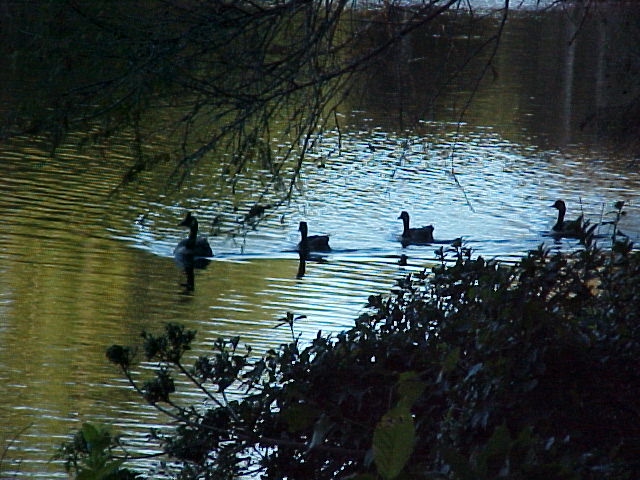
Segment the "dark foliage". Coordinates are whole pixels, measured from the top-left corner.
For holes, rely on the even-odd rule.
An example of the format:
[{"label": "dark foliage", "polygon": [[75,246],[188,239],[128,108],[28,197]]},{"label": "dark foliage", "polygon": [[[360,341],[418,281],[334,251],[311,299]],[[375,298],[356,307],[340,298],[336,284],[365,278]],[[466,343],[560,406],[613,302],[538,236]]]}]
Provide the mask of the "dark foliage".
[{"label": "dark foliage", "polygon": [[125,460],[124,456],[117,457],[113,451],[122,449],[118,437],[112,435],[109,427],[92,424],[84,424],[80,430],[76,433],[71,441],[62,445],[54,458],[65,460],[65,467],[68,473],[74,471],[78,480],[138,480],[142,478],[128,468],[121,468]]},{"label": "dark foliage", "polygon": [[[164,438],[166,454],[183,462],[180,478],[233,478],[240,473],[251,473],[262,478],[357,478],[538,479],[631,479],[640,468],[640,325],[637,308],[640,303],[640,253],[632,251],[632,244],[614,228],[611,250],[596,246],[589,226],[585,226],[584,247],[572,254],[553,253],[541,247],[512,266],[473,257],[461,245],[441,252],[441,263],[431,271],[402,278],[390,296],[370,296],[370,311],[357,319],[354,327],[332,338],[319,335],[306,347],[293,340],[257,359],[238,350],[239,338],[217,341],[214,356],[198,358],[190,370],[181,363],[195,333],[171,324],[163,335],[144,334],[147,356],[159,361],[158,378],[140,389],[145,398],[179,422],[176,432]],[[173,402],[171,375],[183,374],[211,398],[212,408],[184,407]],[[110,357],[137,386],[129,369],[131,351],[112,346]],[[226,393],[231,387],[244,394],[230,401]],[[622,216],[622,203],[614,213]],[[293,314],[287,320],[293,330]]]},{"label": "dark foliage", "polygon": [[[374,58],[416,28],[425,25],[457,4],[459,0],[427,0],[402,7],[392,2],[379,10],[403,11],[386,22],[386,36],[373,44],[368,30],[377,23],[366,17],[348,0],[225,1],[157,0],[142,1],[64,0],[31,2],[10,2],[0,11],[8,28],[0,31],[0,51],[7,54],[13,76],[21,80],[7,87],[17,92],[0,118],[0,139],[23,134],[45,137],[54,152],[70,133],[87,132],[82,141],[102,142],[117,135],[129,139],[134,158],[122,181],[126,183],[139,177],[141,173],[169,164],[169,179],[178,184],[199,164],[221,164],[224,175],[232,179],[254,168],[276,180],[289,175],[288,169],[298,170],[318,131],[336,126],[338,107],[348,94],[352,75],[367,68]],[[166,152],[148,148],[150,144],[166,145]]]}]

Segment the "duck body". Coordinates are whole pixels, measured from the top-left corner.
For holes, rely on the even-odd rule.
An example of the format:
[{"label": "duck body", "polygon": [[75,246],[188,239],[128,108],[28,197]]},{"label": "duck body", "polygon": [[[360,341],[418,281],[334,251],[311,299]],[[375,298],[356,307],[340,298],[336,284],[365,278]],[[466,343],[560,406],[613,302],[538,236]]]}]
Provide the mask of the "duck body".
[{"label": "duck body", "polygon": [[403,230],[400,239],[403,244],[403,246],[412,244],[416,245],[423,244],[428,244],[435,243],[433,235],[434,229],[433,225],[416,228],[410,228],[410,218],[408,212],[403,211],[398,218],[403,221]]},{"label": "duck body", "polygon": [[328,252],[331,250],[329,243],[329,235],[318,235],[308,236],[308,226],[306,222],[300,222],[299,229],[301,236],[301,240],[298,244],[298,251],[305,251]]},{"label": "duck body", "polygon": [[552,206],[550,207],[558,209],[558,215],[557,220],[551,230],[550,234],[557,237],[576,238],[581,238],[584,236],[583,227],[583,215],[579,216],[576,220],[571,221],[567,221],[564,219],[566,214],[566,203],[562,200],[556,200]]},{"label": "duck body", "polygon": [[181,226],[188,227],[190,230],[188,238],[184,239],[179,242],[174,250],[174,256],[180,256],[203,257],[212,257],[213,253],[208,241],[205,237],[198,237],[198,222],[195,216],[194,216],[189,212],[184,220],[178,225]]}]

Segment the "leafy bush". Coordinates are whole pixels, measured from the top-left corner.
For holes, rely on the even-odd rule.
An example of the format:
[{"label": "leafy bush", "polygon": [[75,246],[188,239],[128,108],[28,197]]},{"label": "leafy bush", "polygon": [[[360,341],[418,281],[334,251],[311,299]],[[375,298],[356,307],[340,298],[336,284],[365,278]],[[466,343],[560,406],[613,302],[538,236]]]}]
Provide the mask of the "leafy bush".
[{"label": "leafy bush", "polygon": [[142,478],[130,470],[122,467],[125,461],[125,456],[115,457],[114,448],[121,448],[118,438],[112,435],[110,428],[107,426],[85,423],[80,430],[76,433],[71,441],[62,445],[53,459],[65,459],[65,467],[68,473],[74,472],[76,480],[134,480]]},{"label": "leafy bush", "polygon": [[[474,257],[460,245],[440,251],[440,262],[433,270],[405,276],[389,296],[370,296],[368,312],[356,320],[354,327],[333,337],[319,335],[307,346],[295,339],[292,314],[285,319],[292,329],[292,341],[257,358],[239,347],[239,338],[217,341],[213,355],[199,358],[191,368],[182,363],[196,333],[177,325],[167,325],[163,335],[143,334],[145,358],[159,362],[157,377],[141,385],[131,372],[132,350],[118,345],[109,348],[108,358],[118,365],[146,400],[178,421],[178,428],[163,438],[166,454],[182,462],[179,478],[237,478],[241,473],[266,479],[382,478],[479,479],[632,479],[640,469],[640,324],[640,255],[616,228],[623,206],[618,204],[611,249],[603,250],[594,243],[593,227],[585,224],[584,247],[571,254],[553,253],[541,246],[513,266]],[[175,375],[183,375],[208,397],[209,406],[178,405],[173,399]],[[244,395],[227,397],[230,388]]]}]

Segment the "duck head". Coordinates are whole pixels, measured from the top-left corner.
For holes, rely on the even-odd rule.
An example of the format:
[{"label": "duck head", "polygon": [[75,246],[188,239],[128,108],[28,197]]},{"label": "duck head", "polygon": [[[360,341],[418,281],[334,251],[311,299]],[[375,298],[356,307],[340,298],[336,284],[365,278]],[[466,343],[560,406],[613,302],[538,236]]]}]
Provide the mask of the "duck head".
[{"label": "duck head", "polygon": [[409,221],[409,215],[407,211],[402,211],[398,218],[399,219],[400,219],[407,222]]},{"label": "duck head", "polygon": [[308,231],[308,227],[307,222],[302,221],[299,223],[299,227],[298,231],[301,232],[302,236],[305,237],[307,236]]},{"label": "duck head", "polygon": [[178,226],[182,226],[190,228],[195,224],[193,223],[197,224],[197,220],[196,219],[191,213],[192,212],[188,212],[184,220],[178,224]]},{"label": "duck head", "polygon": [[555,208],[561,212],[566,212],[566,206],[564,201],[559,199],[555,201],[553,205],[550,206],[553,208]]}]

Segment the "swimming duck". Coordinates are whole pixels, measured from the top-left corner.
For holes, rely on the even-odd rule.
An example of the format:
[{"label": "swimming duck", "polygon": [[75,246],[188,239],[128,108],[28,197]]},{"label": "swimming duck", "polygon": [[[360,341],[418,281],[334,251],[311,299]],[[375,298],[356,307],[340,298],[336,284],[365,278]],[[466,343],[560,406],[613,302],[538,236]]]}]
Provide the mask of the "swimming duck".
[{"label": "swimming duck", "polygon": [[299,230],[301,234],[301,240],[298,245],[299,250],[327,252],[332,250],[329,245],[329,236],[325,235],[318,235],[308,236],[308,227],[307,222],[302,221],[299,225]]},{"label": "swimming duck", "polygon": [[433,225],[430,225],[418,228],[409,228],[410,220],[408,212],[402,211],[399,217],[397,218],[403,220],[403,231],[401,237],[402,245],[417,244],[425,244],[434,243],[433,233],[434,229]]},{"label": "swimming duck", "polygon": [[181,240],[176,247],[174,251],[174,255],[190,256],[197,257],[212,257],[213,253],[209,244],[205,237],[198,237],[198,222],[195,216],[194,216],[189,212],[183,221],[178,225],[181,226],[188,227],[190,231],[188,238]]},{"label": "swimming duck", "polygon": [[580,215],[576,220],[570,221],[565,221],[564,219],[566,212],[566,203],[562,200],[556,200],[552,206],[550,207],[558,209],[558,215],[557,220],[550,233],[552,235],[560,237],[575,238],[580,238],[584,235],[582,226],[583,224],[583,215]]}]

